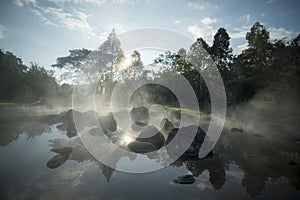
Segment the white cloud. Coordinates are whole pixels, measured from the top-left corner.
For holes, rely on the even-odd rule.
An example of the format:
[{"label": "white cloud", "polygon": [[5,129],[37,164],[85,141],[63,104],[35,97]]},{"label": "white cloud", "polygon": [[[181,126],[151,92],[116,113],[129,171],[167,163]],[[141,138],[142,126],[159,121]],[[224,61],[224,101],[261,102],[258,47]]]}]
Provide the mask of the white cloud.
[{"label": "white cloud", "polygon": [[217,22],[219,20],[215,18],[205,17],[207,18],[203,18],[201,21],[201,23],[205,25],[209,25]]},{"label": "white cloud", "polygon": [[87,21],[88,16],[84,13],[80,11],[74,11],[74,13],[70,13],[66,12],[61,8],[48,7],[42,9],[44,13],[50,15],[54,17],[56,21],[61,23],[62,25],[66,27],[70,30],[80,30],[86,33],[93,34],[93,31],[91,27]]},{"label": "white cloud", "polygon": [[180,24],[181,22],[181,20],[174,20],[174,24]]},{"label": "white cloud", "polygon": [[239,21],[246,23],[249,23],[251,18],[251,15],[247,14],[248,15],[244,15],[239,17]]},{"label": "white cloud", "polygon": [[195,25],[197,24],[190,26],[187,28],[188,32],[189,32],[196,38],[202,37],[206,42],[211,43],[214,35],[216,31],[213,27],[209,25],[203,25],[205,24]]},{"label": "white cloud", "polygon": [[200,10],[211,9],[215,8],[214,9],[218,8],[218,6],[207,2],[201,2],[203,3],[197,2],[189,2],[188,4],[188,8],[192,10]]},{"label": "white cloud", "polygon": [[283,39],[290,40],[296,37],[297,36],[297,32],[291,31],[292,30],[287,30],[284,28],[276,28],[272,27],[274,28],[269,28],[268,30],[270,34],[270,38],[271,40],[278,39]]},{"label": "white cloud", "polygon": [[241,27],[232,29],[235,31],[229,33],[230,37],[233,39],[237,39],[244,38],[246,37],[246,33],[250,31],[251,26],[243,26]]},{"label": "white cloud", "polygon": [[[60,5],[67,2],[78,4],[92,4],[96,5],[111,4],[131,4],[142,1],[140,0],[47,0],[54,3],[57,5]],[[19,1],[21,0],[17,0]]]},{"label": "white cloud", "polygon": [[39,17],[42,23],[45,23],[43,24],[49,25],[58,26],[58,25],[52,22],[46,17],[38,10],[34,9],[30,9],[33,14]]},{"label": "white cloud", "polygon": [[267,3],[270,4],[274,2],[276,0],[268,0]]},{"label": "white cloud", "polygon": [[5,37],[5,32],[6,28],[2,25],[0,23],[0,39],[4,39]]},{"label": "white cloud", "polygon": [[242,53],[243,50],[247,48],[248,44],[246,43],[244,44],[242,44],[235,47],[233,49],[234,54],[238,54]]},{"label": "white cloud", "polygon": [[[55,26],[61,26],[71,30],[83,32],[85,36],[96,36],[95,32],[88,22],[88,15],[78,9],[73,8],[69,11],[64,10],[63,3],[67,0],[49,0],[57,5],[54,7],[43,7],[35,0],[16,0],[15,3],[16,5],[27,8],[29,10],[36,16],[40,19],[43,24]],[[72,2],[79,3],[83,2],[99,3],[103,1],[89,0],[76,0]]]},{"label": "white cloud", "polygon": [[24,7],[23,6],[31,4],[36,5],[36,0],[15,0],[14,3],[16,5],[20,7]]}]

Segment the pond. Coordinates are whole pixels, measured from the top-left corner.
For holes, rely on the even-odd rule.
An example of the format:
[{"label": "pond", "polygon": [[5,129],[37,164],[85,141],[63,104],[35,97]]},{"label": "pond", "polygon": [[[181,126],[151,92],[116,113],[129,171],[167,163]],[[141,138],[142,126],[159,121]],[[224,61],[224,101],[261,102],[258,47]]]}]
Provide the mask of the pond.
[{"label": "pond", "polygon": [[[83,146],[79,137],[68,137],[65,132],[58,129],[58,124],[49,124],[37,117],[1,117],[0,128],[0,199],[114,199],[230,199],[298,199],[300,195],[300,164],[299,160],[300,144],[300,139],[297,132],[299,117],[298,112],[290,113],[280,112],[275,119],[267,120],[270,116],[271,111],[254,116],[245,115],[243,111],[235,110],[230,113],[223,131],[213,151],[213,156],[204,159],[196,160],[180,159],[165,168],[150,173],[134,174],[117,171],[97,161]],[[49,165],[49,161],[59,154],[50,150],[55,148],[68,146],[73,149],[71,154],[66,157],[56,166]],[[183,185],[174,183],[175,178],[183,174],[192,174],[195,178],[195,183]],[[244,129],[241,131],[231,131],[232,126]]]}]

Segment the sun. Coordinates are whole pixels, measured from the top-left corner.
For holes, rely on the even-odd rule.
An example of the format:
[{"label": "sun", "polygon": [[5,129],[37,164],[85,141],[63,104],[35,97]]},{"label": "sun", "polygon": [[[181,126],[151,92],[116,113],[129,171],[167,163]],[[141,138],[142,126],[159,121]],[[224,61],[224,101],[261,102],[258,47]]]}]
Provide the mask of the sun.
[{"label": "sun", "polygon": [[131,57],[125,57],[121,62],[118,67],[118,71],[122,71],[127,69],[132,65],[133,61]]}]

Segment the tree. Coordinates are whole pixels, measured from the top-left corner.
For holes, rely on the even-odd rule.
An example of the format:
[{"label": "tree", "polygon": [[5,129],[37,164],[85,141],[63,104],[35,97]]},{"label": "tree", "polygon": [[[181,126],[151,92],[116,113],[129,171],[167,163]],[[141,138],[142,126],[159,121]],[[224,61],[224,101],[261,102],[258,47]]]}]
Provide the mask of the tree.
[{"label": "tree", "polygon": [[119,58],[114,71],[114,77],[115,79],[132,80],[136,80],[142,78],[143,74],[144,76],[143,70],[144,68],[143,63],[141,59],[141,56],[139,52],[135,50],[132,54],[127,57],[123,55],[120,57]]},{"label": "tree", "polygon": [[96,51],[92,51],[87,49],[75,49],[68,51],[71,53],[67,56],[57,58],[56,63],[50,66],[55,67],[62,69],[66,69],[68,73],[64,73],[64,78],[81,78],[78,80],[92,84],[98,84],[99,79],[106,80],[110,80],[111,83],[113,79],[113,69],[117,62],[119,58],[123,55],[123,51],[119,40],[113,28],[106,41],[104,41]]},{"label": "tree", "polygon": [[212,46],[210,49],[210,54],[215,62],[218,68],[222,75],[225,75],[226,71],[227,73],[229,69],[229,64],[232,60],[232,48],[230,48],[230,38],[225,28],[219,28],[217,32],[214,37],[213,45]]},{"label": "tree", "polygon": [[246,37],[247,42],[248,40],[248,44],[249,48],[258,49],[265,49],[268,44],[269,37],[269,33],[263,25],[258,22],[256,22],[251,28],[250,32],[247,32]]}]

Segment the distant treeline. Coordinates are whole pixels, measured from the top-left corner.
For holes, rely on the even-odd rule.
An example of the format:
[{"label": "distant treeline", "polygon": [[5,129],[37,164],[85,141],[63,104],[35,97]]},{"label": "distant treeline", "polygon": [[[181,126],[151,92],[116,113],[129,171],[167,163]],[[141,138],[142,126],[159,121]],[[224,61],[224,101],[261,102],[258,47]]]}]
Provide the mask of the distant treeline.
[{"label": "distant treeline", "polygon": [[258,100],[271,101],[294,100],[299,98],[300,80],[300,34],[292,40],[288,42],[285,38],[278,40],[270,40],[269,33],[264,26],[257,21],[246,35],[246,40],[249,42],[247,48],[238,55],[234,55],[230,46],[230,37],[225,28],[220,28],[215,35],[212,46],[209,46],[202,38],[198,38],[197,40],[188,50],[182,49],[175,53],[167,52],[159,56],[154,62],[161,63],[168,66],[165,70],[166,72],[173,69],[185,76],[192,86],[197,94],[200,105],[206,104],[210,102],[208,91],[205,82],[189,60],[195,58],[201,60],[201,47],[205,49],[214,61],[222,77],[226,89],[227,101],[229,105],[235,105],[249,100],[255,95],[259,95]]},{"label": "distant treeline", "polygon": [[[300,78],[300,34],[295,38],[289,41],[285,39],[275,40],[270,40],[269,33],[262,24],[256,22],[245,36],[249,46],[238,55],[234,55],[230,46],[230,37],[225,28],[220,28],[214,36],[213,44],[209,46],[202,38],[198,38],[188,49],[181,49],[176,53],[167,51],[156,58],[153,62],[163,66],[160,71],[152,71],[144,68],[139,52],[135,51],[129,57],[125,57],[119,40],[114,30],[109,35],[107,40],[103,42],[97,50],[93,51],[86,49],[73,49],[68,56],[57,58],[56,62],[52,67],[63,69],[65,78],[79,77],[82,83],[97,84],[97,90],[99,95],[105,96],[108,101],[116,81],[120,80],[124,83],[129,82],[133,83],[139,79],[160,79],[161,82],[172,81],[177,78],[175,74],[181,74],[187,79],[194,90],[200,105],[209,105],[210,99],[205,82],[191,61],[192,59],[200,61],[205,59],[205,55],[209,55],[216,65],[222,77],[225,86],[228,104],[233,105],[248,101],[255,95],[260,95],[260,99],[266,101],[277,101],[284,99],[297,99],[299,94]],[[71,86],[66,84],[60,86],[53,76],[53,72],[48,71],[34,63],[29,67],[23,64],[21,59],[11,53],[0,50],[0,101],[19,102],[33,102],[43,98],[69,98],[71,94]],[[178,105],[176,97],[166,88],[150,84],[137,91],[132,99],[140,100],[147,95],[150,100],[148,103],[154,102],[163,104]]]},{"label": "distant treeline", "polygon": [[31,63],[30,67],[23,64],[22,60],[12,53],[7,51],[6,52],[0,49],[0,102],[13,103],[37,103],[46,104],[46,101],[50,98],[55,98],[61,96],[68,91],[70,93],[70,86],[66,85],[60,86],[55,79],[52,71],[48,71],[44,68],[35,63]]}]

